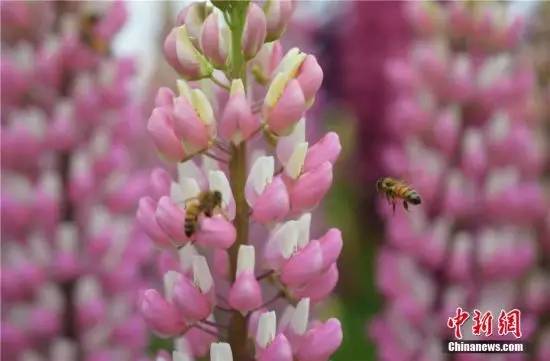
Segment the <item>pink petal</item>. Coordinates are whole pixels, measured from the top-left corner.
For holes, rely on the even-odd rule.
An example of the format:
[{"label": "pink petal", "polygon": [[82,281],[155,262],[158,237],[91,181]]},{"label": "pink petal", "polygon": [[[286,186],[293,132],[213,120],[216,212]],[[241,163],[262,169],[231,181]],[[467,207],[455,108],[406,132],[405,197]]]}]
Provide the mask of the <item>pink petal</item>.
[{"label": "pink petal", "polygon": [[252,218],[256,221],[263,223],[281,221],[288,214],[290,199],[285,185],[280,177],[275,177],[271,183],[267,185],[263,193],[256,198],[252,210]]},{"label": "pink petal", "polygon": [[337,134],[333,132],[329,132],[311,147],[309,148],[305,159],[303,168],[304,172],[310,171],[328,161],[333,165],[341,152],[341,146],[339,138]]},{"label": "pink petal", "polygon": [[232,223],[228,221],[222,215],[217,215],[212,217],[203,217],[200,222],[199,229],[195,234],[195,238],[197,243],[204,246],[225,249],[229,248],[236,241],[236,231]]},{"label": "pink petal", "polygon": [[231,307],[241,312],[246,313],[258,307],[262,304],[262,295],[260,286],[253,273],[244,272],[239,275],[231,287],[228,300]]},{"label": "pink petal", "polygon": [[290,286],[297,286],[305,283],[309,281],[320,273],[323,263],[321,246],[318,241],[311,241],[308,245],[292,256],[283,266],[281,270],[281,281]]}]

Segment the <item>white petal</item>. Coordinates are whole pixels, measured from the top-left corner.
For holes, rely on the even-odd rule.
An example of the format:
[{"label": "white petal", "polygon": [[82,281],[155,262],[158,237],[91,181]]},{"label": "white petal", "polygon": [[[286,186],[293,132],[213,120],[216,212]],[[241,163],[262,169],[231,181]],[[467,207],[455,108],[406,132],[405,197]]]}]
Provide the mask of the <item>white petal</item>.
[{"label": "white petal", "polygon": [[238,253],[237,265],[236,276],[243,272],[254,272],[255,262],[255,250],[254,246],[250,245],[240,245]]},{"label": "white petal", "polygon": [[179,273],[175,271],[171,270],[166,272],[163,277],[164,291],[165,296],[166,300],[171,301],[173,297],[173,290],[176,283],[181,279],[182,275]]},{"label": "white petal", "polygon": [[309,243],[310,237],[310,235],[311,213],[305,213],[295,222],[297,222],[298,230],[299,232],[297,242],[298,248],[302,248]]},{"label": "white petal", "polygon": [[230,345],[227,343],[223,343],[219,342],[221,343],[211,343],[210,348],[210,361],[233,361],[232,353]]},{"label": "white petal", "polygon": [[303,298],[297,305],[295,310],[290,321],[290,326],[295,333],[299,335],[303,335],[307,329],[309,318],[310,298]]},{"label": "white petal", "polygon": [[186,272],[192,267],[193,263],[193,257],[198,254],[197,250],[196,249],[191,243],[187,243],[187,244],[178,250],[179,256],[180,265],[181,265],[183,271]]},{"label": "white petal", "polygon": [[258,195],[262,193],[267,185],[272,182],[274,171],[274,158],[271,156],[262,156],[257,158],[252,167],[250,171],[249,176],[247,182],[252,186],[254,190]]},{"label": "white petal", "polygon": [[224,207],[229,205],[233,199],[232,193],[231,189],[230,184],[224,172],[220,170],[215,171],[209,171],[209,189],[212,191],[216,190],[222,193],[222,197],[223,205]]},{"label": "white petal", "polygon": [[187,353],[185,353],[178,351],[173,351],[172,356],[172,361],[191,361],[193,360],[191,356]]},{"label": "white petal", "polygon": [[207,174],[211,171],[220,170],[219,165],[218,161],[217,161],[212,158],[205,155],[203,155],[202,158],[202,168],[205,174]]},{"label": "white petal", "polygon": [[271,254],[275,253],[280,252],[283,257],[287,259],[296,251],[299,232],[298,226],[296,221],[291,220],[284,223],[275,229],[270,237],[266,246],[266,252]]},{"label": "white petal", "polygon": [[213,280],[207,261],[205,257],[200,255],[194,255],[193,258],[193,272],[194,282],[198,287],[202,293],[206,293],[212,288],[213,284]]},{"label": "white petal", "polygon": [[185,202],[190,199],[198,196],[200,192],[200,188],[197,182],[194,178],[184,177],[178,183],[172,182],[170,190],[170,197],[173,202],[181,206],[185,205]]},{"label": "white petal", "polygon": [[256,341],[260,347],[264,348],[270,343],[274,340],[276,333],[276,315],[274,311],[270,311],[262,314],[259,319],[256,337]]},{"label": "white petal", "polygon": [[285,171],[287,175],[293,179],[298,178],[301,172],[304,163],[308,148],[308,142],[303,142],[296,145],[288,161],[285,166]]},{"label": "white petal", "polygon": [[199,89],[193,89],[192,94],[192,99],[193,105],[199,117],[206,125],[210,125],[214,123],[215,119],[213,110],[208,99],[204,93]]},{"label": "white petal", "polygon": [[289,136],[280,137],[277,143],[276,151],[277,157],[282,164],[286,164],[291,156],[293,151],[297,144],[305,142],[305,136],[306,122],[305,118],[301,118],[294,128],[291,134],[287,135]]},{"label": "white petal", "polygon": [[284,331],[290,323],[292,318],[295,311],[295,307],[291,305],[287,305],[283,312],[283,313],[279,321],[278,330],[278,332],[284,332]]},{"label": "white petal", "polygon": [[181,180],[185,178],[192,178],[196,180],[203,178],[203,173],[197,164],[192,159],[182,163],[178,163],[177,168],[178,180],[181,184]]}]

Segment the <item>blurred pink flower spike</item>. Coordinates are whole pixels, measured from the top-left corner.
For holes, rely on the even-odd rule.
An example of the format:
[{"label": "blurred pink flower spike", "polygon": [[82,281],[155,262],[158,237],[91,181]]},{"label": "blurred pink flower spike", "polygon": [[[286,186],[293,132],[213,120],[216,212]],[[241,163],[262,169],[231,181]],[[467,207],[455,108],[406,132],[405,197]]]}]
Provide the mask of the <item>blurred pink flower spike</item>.
[{"label": "blurred pink flower spike", "polygon": [[256,360],[261,361],[292,361],[293,359],[291,346],[285,335],[282,333],[276,333],[276,315],[274,311],[265,312],[260,315],[256,335]]},{"label": "blurred pink flower spike", "polygon": [[165,276],[165,287],[167,294],[172,296],[175,304],[179,309],[187,321],[191,323],[197,321],[205,319],[212,313],[215,295],[213,279],[205,258],[196,254],[193,258],[193,283],[186,277],[176,272],[168,272]]},{"label": "blurred pink flower spike", "polygon": [[196,80],[209,77],[212,74],[213,68],[206,58],[200,52],[192,42],[187,29],[187,25],[184,24],[171,30],[164,43],[164,53],[170,65],[186,80]]},{"label": "blurred pink flower spike", "polygon": [[256,221],[263,223],[277,222],[283,219],[287,214],[290,208],[290,204],[288,193],[285,184],[280,176],[273,177],[274,169],[274,158],[270,156],[261,156],[256,159],[250,171],[245,188],[245,193],[247,201],[252,209],[252,218]]},{"label": "blurred pink flower spike", "polygon": [[148,289],[140,297],[139,307],[142,314],[149,327],[162,337],[172,337],[180,334],[187,329],[187,325],[184,320],[182,315],[176,306],[166,300],[154,289]]},{"label": "blurred pink flower spike", "polygon": [[221,136],[226,139],[237,145],[251,137],[258,129],[260,125],[259,120],[255,115],[253,115],[249,104],[247,100],[242,80],[240,79],[236,79],[232,81],[230,95],[219,124],[220,132]]},{"label": "blurred pink flower spike", "polygon": [[207,16],[201,31],[200,38],[200,44],[204,53],[211,61],[216,68],[225,68],[228,58],[230,43],[231,42],[229,29],[223,19],[223,15],[215,10]]},{"label": "blurred pink flower spike", "polygon": [[269,42],[276,40],[281,37],[286,28],[288,22],[291,17],[294,10],[294,1],[278,0],[269,0],[264,3],[263,10],[265,13],[267,24],[267,32],[266,41]]},{"label": "blurred pink flower spike", "polygon": [[246,59],[252,59],[258,52],[264,43],[267,29],[266,18],[261,8],[255,3],[250,3],[247,12],[244,29],[242,37],[242,45],[243,53]]},{"label": "blurred pink flower spike", "polygon": [[228,301],[231,307],[241,312],[243,315],[259,307],[262,302],[262,291],[254,273],[255,259],[255,251],[254,246],[248,245],[241,245],[238,252],[237,267],[235,281],[230,288]]},{"label": "blurred pink flower spike", "polygon": [[342,342],[343,336],[340,322],[336,318],[332,318],[323,323],[321,323],[313,327],[307,331],[303,338],[297,357],[301,361],[327,361],[333,353],[338,349]]}]

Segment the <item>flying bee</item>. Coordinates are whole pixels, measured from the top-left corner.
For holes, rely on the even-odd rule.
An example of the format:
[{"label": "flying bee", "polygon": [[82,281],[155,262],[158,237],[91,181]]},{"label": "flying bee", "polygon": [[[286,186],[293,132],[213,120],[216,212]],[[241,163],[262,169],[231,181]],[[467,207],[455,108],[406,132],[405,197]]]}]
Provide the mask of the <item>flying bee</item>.
[{"label": "flying bee", "polygon": [[215,211],[221,207],[222,203],[222,195],[220,191],[214,190],[216,191],[203,191],[196,197],[186,200],[185,205],[186,210],[184,226],[185,233],[187,237],[191,237],[197,229],[199,214],[203,214],[208,217],[212,217]]},{"label": "flying bee", "polygon": [[418,193],[414,189],[404,182],[399,180],[394,179],[390,177],[385,177],[378,180],[376,184],[377,190],[385,195],[388,201],[388,202],[392,204],[393,210],[395,213],[396,203],[397,199],[402,199],[405,210],[408,210],[408,203],[415,205],[421,204],[421,199]]}]

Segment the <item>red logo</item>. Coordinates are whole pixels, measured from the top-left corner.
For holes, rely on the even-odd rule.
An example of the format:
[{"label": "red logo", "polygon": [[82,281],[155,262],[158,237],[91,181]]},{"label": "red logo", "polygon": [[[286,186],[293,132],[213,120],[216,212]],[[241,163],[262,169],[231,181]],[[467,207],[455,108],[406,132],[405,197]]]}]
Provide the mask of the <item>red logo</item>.
[{"label": "red logo", "polygon": [[449,317],[448,319],[447,326],[452,329],[454,328],[455,338],[460,339],[462,339],[461,327],[468,319],[470,317],[468,312],[459,307],[457,307],[456,311],[456,315],[453,317]]},{"label": "red logo", "polygon": [[[501,310],[498,319],[498,334],[502,336],[513,334],[516,338],[520,338],[522,336],[521,327],[521,311],[517,309],[513,309],[510,311]],[[487,338],[493,334],[493,315],[491,311],[482,312],[474,308],[472,320],[472,334],[478,336],[485,335]],[[447,327],[454,330],[454,335],[456,339],[462,339],[462,332],[461,328],[470,317],[470,312],[464,311],[461,307],[457,307],[455,315],[448,318]]]},{"label": "red logo", "polygon": [[514,309],[508,312],[504,311],[506,310],[501,310],[498,319],[498,335],[506,335],[511,332],[516,338],[520,338],[522,334],[521,329],[521,311],[517,309]]}]

